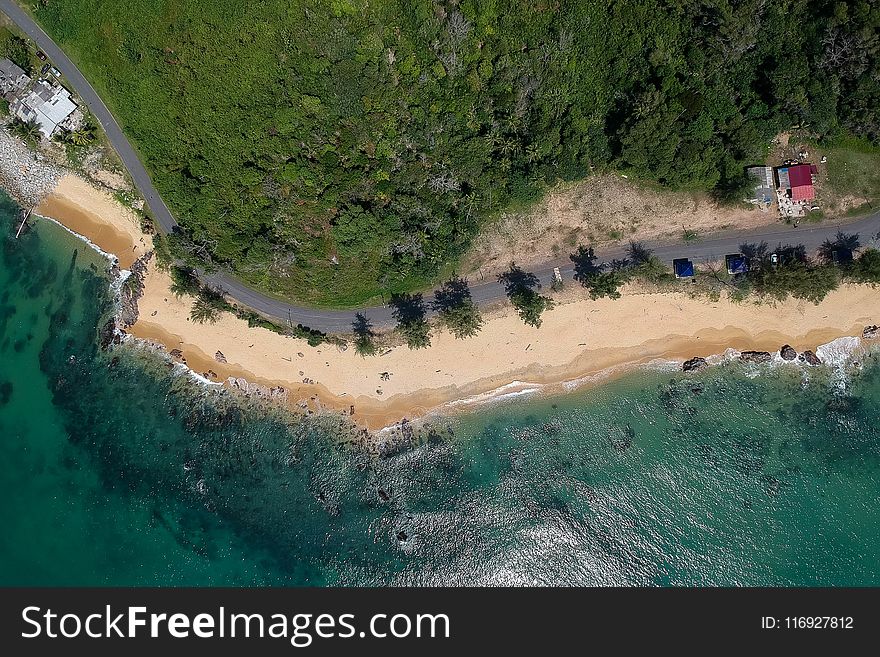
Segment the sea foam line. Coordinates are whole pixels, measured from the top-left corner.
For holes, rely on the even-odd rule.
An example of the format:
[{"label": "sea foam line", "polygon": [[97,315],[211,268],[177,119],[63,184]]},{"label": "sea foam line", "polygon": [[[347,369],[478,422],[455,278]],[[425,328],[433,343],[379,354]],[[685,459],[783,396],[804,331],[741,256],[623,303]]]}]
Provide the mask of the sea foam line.
[{"label": "sea foam line", "polygon": [[[78,238],[94,250],[112,262],[112,264],[118,264],[119,261],[118,256],[109,252],[105,251],[87,237],[71,229],[59,221],[51,217],[42,214],[34,213],[36,216],[49,221],[60,227],[72,235]],[[124,272],[128,270],[120,270]]]}]

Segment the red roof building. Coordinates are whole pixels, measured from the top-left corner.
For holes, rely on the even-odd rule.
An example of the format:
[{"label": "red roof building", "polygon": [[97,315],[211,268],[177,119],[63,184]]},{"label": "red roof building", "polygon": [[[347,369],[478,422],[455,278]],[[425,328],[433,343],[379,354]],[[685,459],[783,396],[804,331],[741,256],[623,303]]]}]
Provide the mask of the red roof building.
[{"label": "red roof building", "polygon": [[781,187],[789,191],[791,199],[795,201],[804,200],[811,200],[815,198],[815,192],[812,180],[812,174],[817,172],[815,165],[804,164],[800,164],[778,169],[778,176]]}]

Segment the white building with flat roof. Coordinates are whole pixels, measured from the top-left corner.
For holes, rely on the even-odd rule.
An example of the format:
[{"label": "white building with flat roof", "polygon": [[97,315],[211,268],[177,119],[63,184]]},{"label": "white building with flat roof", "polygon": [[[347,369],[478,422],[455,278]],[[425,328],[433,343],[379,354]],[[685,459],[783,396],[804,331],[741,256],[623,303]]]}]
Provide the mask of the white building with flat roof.
[{"label": "white building with flat roof", "polygon": [[13,115],[25,122],[33,121],[37,123],[40,131],[46,139],[50,138],[60,124],[73,114],[77,110],[77,106],[70,97],[70,92],[60,85],[53,86],[44,80],[39,80],[29,89],[20,94],[10,105],[10,110]]}]

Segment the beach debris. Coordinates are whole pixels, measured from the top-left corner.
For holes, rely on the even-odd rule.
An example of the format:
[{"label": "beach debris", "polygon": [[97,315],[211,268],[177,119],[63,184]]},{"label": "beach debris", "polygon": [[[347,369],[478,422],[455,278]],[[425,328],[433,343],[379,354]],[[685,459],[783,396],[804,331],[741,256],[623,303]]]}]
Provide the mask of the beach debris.
[{"label": "beach debris", "polygon": [[682,371],[687,372],[700,370],[708,366],[708,364],[705,358],[699,357],[693,357],[683,363],[682,367]]},{"label": "beach debris", "polygon": [[763,351],[756,351],[748,350],[750,351],[745,351],[740,354],[740,361],[744,362],[759,363],[764,363],[772,361],[772,356],[769,352]]},{"label": "beach debris", "polygon": [[305,356],[304,355],[302,352],[297,352],[297,356],[301,358]]},{"label": "beach debris", "polygon": [[227,360],[225,356],[222,352],[218,350],[215,354],[215,360],[219,363],[226,364]]},{"label": "beach debris", "polygon": [[794,361],[797,357],[797,351],[787,344],[780,347],[780,357],[787,361]]},{"label": "beach debris", "polygon": [[813,366],[817,366],[822,364],[822,362],[814,352],[810,350],[806,350],[800,355],[799,360],[805,362],[809,365]]},{"label": "beach debris", "polygon": [[874,325],[866,326],[863,331],[862,336],[865,339],[873,339],[880,338],[880,326]]}]

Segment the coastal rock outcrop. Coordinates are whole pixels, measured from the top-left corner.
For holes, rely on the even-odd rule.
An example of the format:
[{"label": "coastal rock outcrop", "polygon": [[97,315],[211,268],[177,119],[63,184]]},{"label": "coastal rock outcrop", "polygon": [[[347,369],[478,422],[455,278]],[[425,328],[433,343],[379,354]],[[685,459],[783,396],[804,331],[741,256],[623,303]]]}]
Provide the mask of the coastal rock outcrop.
[{"label": "coastal rock outcrop", "polygon": [[116,320],[111,317],[101,328],[99,334],[100,345],[103,350],[107,350],[112,346],[119,344],[121,341],[121,337],[117,329]]},{"label": "coastal rock outcrop", "polygon": [[797,353],[795,349],[790,346],[791,345],[786,344],[781,347],[779,352],[781,357],[782,358],[787,361],[794,361],[797,357]]},{"label": "coastal rock outcrop", "polygon": [[226,364],[227,360],[225,356],[222,352],[218,350],[215,355],[215,360],[219,363]]},{"label": "coastal rock outcrop", "polygon": [[813,366],[817,366],[822,364],[822,362],[814,352],[810,350],[806,350],[800,355],[799,359],[809,365]]},{"label": "coastal rock outcrop", "polygon": [[772,356],[769,352],[763,351],[750,351],[752,350],[742,352],[739,357],[742,362],[761,363],[771,362]]},{"label": "coastal rock outcrop", "polygon": [[153,251],[149,251],[135,261],[130,268],[130,275],[123,283],[120,290],[120,303],[119,320],[123,329],[127,329],[137,322],[139,314],[138,303],[144,291],[144,280],[149,262],[153,255]]},{"label": "coastal rock outcrop", "polygon": [[694,357],[684,362],[682,366],[682,371],[687,372],[700,370],[708,366],[708,364],[705,358],[699,357]]},{"label": "coastal rock outcrop", "polygon": [[880,338],[880,326],[874,325],[864,327],[862,337],[865,339],[875,339]]}]

